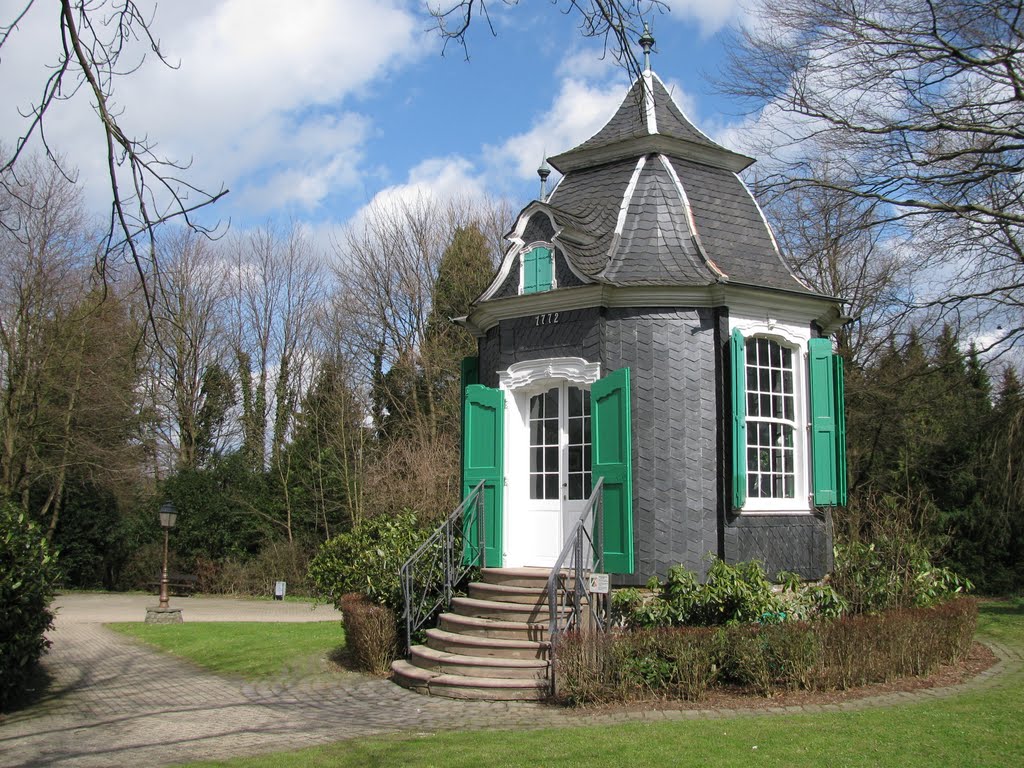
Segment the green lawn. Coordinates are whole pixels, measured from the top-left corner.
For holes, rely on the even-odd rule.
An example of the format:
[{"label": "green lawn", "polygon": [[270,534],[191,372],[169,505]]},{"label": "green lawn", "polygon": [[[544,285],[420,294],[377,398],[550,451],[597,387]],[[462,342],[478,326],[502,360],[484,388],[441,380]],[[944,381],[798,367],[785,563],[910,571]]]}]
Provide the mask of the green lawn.
[{"label": "green lawn", "polygon": [[288,672],[312,672],[324,667],[324,659],[340,652],[344,647],[344,630],[338,621],[294,623],[242,622],[202,622],[161,625],[137,623],[117,623],[106,625],[115,631],[138,638],[163,650],[182,657],[216,673],[254,679],[272,677]]},{"label": "green lawn", "polygon": [[[848,766],[1024,766],[1024,671],[1018,670],[1004,677],[995,687],[950,699],[880,709],[802,716],[780,715],[697,721],[618,724],[554,730],[446,733],[424,736],[353,740],[294,752],[193,765],[257,768],[312,766],[464,766],[496,768],[503,766]],[[1024,599],[983,605],[979,633],[1020,650],[1024,649]]]}]

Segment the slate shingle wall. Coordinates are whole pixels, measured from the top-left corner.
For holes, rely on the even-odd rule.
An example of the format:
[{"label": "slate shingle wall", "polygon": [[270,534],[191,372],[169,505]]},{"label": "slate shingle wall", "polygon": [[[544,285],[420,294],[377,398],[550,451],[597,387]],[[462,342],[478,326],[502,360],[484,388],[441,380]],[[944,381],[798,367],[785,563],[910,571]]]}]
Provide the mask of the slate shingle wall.
[{"label": "slate shingle wall", "polygon": [[780,570],[792,571],[807,579],[817,580],[823,578],[832,568],[832,534],[827,516],[807,515],[747,515],[733,517],[725,527],[725,559],[730,562],[760,560],[770,578],[774,578]]},{"label": "slate shingle wall", "polygon": [[824,519],[809,515],[732,515],[730,508],[731,467],[728,425],[727,366],[728,315],[724,309],[596,309],[561,312],[558,324],[537,326],[534,316],[504,322],[490,331],[480,344],[482,384],[498,387],[498,372],[525,360],[569,356],[601,361],[603,373],[622,367],[631,368],[632,392],[635,575],[616,579],[617,584],[643,584],[652,574],[664,578],[669,567],[680,563],[704,576],[709,551],[731,562],[762,559],[770,576],[786,569],[817,580],[831,569],[831,532]]},{"label": "slate shingle wall", "polygon": [[[482,383],[497,387],[497,371],[505,370],[514,363],[554,357],[581,357],[589,361],[600,360],[600,310],[593,308],[558,313],[558,322],[539,326],[535,316],[503,321],[488,333],[487,341],[482,345],[481,370]],[[483,381],[485,369],[489,380]],[[486,345],[486,360],[483,349]]]},{"label": "slate shingle wall", "polygon": [[716,488],[717,484],[717,439],[716,400],[713,385],[715,374],[714,312],[710,309],[652,310],[609,310],[604,324],[602,361],[608,370],[629,366],[632,382],[634,518],[634,540],[636,548],[636,572],[633,578],[621,578],[620,583],[644,583],[652,574],[664,577],[669,567],[681,563],[703,574],[707,565],[705,553],[718,551]]}]

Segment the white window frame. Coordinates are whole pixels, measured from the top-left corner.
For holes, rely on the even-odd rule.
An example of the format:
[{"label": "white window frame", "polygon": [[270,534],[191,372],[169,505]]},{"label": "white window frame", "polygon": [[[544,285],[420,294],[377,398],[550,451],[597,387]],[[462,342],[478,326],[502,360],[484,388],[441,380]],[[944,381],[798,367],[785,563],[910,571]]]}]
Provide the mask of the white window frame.
[{"label": "white window frame", "polygon": [[[813,512],[810,497],[809,402],[809,389],[807,359],[807,345],[811,335],[809,323],[794,323],[763,317],[757,318],[737,316],[730,316],[730,333],[738,328],[746,341],[762,338],[774,341],[792,350],[794,398],[794,498],[759,498],[748,495],[740,513],[788,514]],[[745,459],[747,446],[741,447]],[[747,430],[749,435],[750,422],[748,417]]]}]

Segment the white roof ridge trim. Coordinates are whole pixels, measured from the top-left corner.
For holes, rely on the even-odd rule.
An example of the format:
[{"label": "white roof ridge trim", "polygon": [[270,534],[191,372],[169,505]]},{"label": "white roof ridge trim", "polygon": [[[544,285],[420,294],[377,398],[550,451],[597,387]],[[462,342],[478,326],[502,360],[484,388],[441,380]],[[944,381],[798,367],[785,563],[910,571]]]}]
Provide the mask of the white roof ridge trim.
[{"label": "white roof ridge trim", "polygon": [[807,290],[814,291],[814,289],[795,273],[786,259],[782,254],[772,228],[759,204],[749,188],[739,174],[734,174],[750,198],[762,221],[769,235],[772,245],[777,257],[792,278]]},{"label": "white roof ridge trim", "polygon": [[659,153],[658,158],[671,177],[682,199],[684,211],[692,239],[699,253],[703,258],[708,267],[723,280],[728,280],[728,276],[707,253],[704,247],[693,216],[692,208],[685,189],[673,165],[665,155]]},{"label": "white roof ridge trim", "polygon": [[649,134],[653,135],[658,133],[653,87],[653,72],[648,69],[643,74],[643,84],[646,121],[647,130]]},{"label": "white roof ridge trim", "polygon": [[[733,150],[728,149],[701,130],[674,98],[671,92],[660,77],[651,70],[650,74],[657,79],[664,89],[669,97],[670,101],[676,108],[692,129],[716,147],[732,152]],[[651,87],[651,95],[653,101],[653,87]]]}]

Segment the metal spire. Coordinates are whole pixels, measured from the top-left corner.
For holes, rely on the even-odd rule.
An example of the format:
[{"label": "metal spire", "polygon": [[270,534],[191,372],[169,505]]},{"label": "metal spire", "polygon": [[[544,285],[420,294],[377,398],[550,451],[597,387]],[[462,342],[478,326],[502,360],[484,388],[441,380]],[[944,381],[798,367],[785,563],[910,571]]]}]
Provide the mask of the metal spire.
[{"label": "metal spire", "polygon": [[542,158],[542,162],[537,171],[538,175],[540,178],[540,194],[539,199],[542,203],[546,201],[546,182],[551,172],[551,170],[547,163],[546,158]]},{"label": "metal spire", "polygon": [[642,48],[644,53],[644,71],[647,72],[651,71],[650,58],[651,49],[655,46],[655,38],[651,34],[647,22],[645,22],[643,35],[639,38],[638,42]]}]

